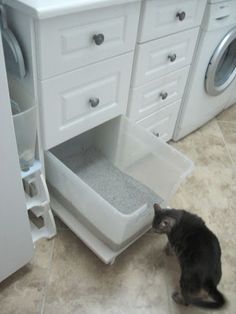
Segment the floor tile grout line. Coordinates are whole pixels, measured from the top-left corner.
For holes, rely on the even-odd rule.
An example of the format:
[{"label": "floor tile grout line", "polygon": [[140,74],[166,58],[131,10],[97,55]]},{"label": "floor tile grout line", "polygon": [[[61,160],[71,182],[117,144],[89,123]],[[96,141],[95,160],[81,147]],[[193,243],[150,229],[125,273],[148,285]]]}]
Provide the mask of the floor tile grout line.
[{"label": "floor tile grout line", "polygon": [[55,243],[55,239],[54,237],[51,252],[50,254],[49,265],[46,273],[47,277],[45,281],[44,293],[42,302],[40,312],[40,314],[44,314],[45,310],[45,306],[48,292],[48,288],[49,284],[51,270],[52,266],[52,262],[54,253]]},{"label": "floor tile grout line", "polygon": [[236,165],[233,159],[229,148],[228,145],[227,141],[226,141],[223,133],[221,129],[219,124],[218,123],[217,121],[217,125],[219,129],[221,135],[225,146],[230,159],[233,167],[235,171],[236,169]]}]

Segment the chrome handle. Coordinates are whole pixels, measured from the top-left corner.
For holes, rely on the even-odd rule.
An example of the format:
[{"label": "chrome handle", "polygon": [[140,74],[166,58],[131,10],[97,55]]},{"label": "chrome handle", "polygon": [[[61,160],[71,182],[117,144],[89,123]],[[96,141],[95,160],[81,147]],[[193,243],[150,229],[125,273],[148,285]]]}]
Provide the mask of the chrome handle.
[{"label": "chrome handle", "polygon": [[101,34],[95,34],[93,37],[93,39],[96,45],[101,45],[104,41],[105,40],[105,36],[104,35],[100,33]]},{"label": "chrome handle", "polygon": [[159,132],[156,132],[154,131],[152,132],[154,136],[159,137],[160,136]]},{"label": "chrome handle", "polygon": [[89,102],[91,107],[94,108],[98,106],[100,101],[99,98],[93,98],[95,97],[91,98],[90,97]]},{"label": "chrome handle", "polygon": [[168,97],[168,93],[166,92],[161,92],[160,95],[161,99],[164,100]]},{"label": "chrome handle", "polygon": [[186,14],[183,10],[182,12],[178,12],[176,15],[176,17],[180,20],[178,21],[183,21],[185,19],[186,15]]},{"label": "chrome handle", "polygon": [[176,60],[177,56],[174,52],[173,54],[168,55],[168,59],[172,62],[174,62]]}]

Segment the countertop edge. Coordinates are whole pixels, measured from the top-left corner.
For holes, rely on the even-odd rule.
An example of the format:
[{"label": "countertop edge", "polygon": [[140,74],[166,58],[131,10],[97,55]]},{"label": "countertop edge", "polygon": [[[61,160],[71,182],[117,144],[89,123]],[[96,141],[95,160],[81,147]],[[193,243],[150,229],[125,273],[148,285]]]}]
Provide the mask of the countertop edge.
[{"label": "countertop edge", "polygon": [[44,19],[51,18],[64,15],[82,12],[88,10],[96,9],[123,4],[133,3],[137,2],[141,2],[143,0],[88,0],[87,3],[66,3],[66,1],[62,4],[57,5],[55,4],[51,6],[43,7],[38,7],[30,6],[17,0],[2,0],[1,2],[19,11],[36,19]]}]

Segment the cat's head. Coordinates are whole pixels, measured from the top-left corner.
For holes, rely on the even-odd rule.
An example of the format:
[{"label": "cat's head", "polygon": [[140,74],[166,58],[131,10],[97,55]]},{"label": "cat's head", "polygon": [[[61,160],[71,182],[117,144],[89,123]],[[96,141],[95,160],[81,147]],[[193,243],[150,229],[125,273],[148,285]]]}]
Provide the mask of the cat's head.
[{"label": "cat's head", "polygon": [[152,224],[153,231],[159,233],[169,234],[180,218],[180,211],[173,209],[162,209],[159,204],[154,204],[154,209],[155,213],[154,218]]}]

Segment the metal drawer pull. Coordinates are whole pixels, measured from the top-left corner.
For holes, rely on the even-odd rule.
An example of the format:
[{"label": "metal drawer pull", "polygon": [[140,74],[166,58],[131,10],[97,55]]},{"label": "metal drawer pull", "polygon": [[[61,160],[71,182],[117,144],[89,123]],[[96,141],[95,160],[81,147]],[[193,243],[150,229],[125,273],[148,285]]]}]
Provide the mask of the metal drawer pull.
[{"label": "metal drawer pull", "polygon": [[90,97],[89,102],[92,108],[94,108],[98,106],[100,101],[99,98],[91,98]]},{"label": "metal drawer pull", "polygon": [[104,35],[100,33],[101,34],[95,34],[93,37],[93,39],[96,45],[101,45],[104,41],[105,40],[105,36]]},{"label": "metal drawer pull", "polygon": [[164,100],[168,97],[168,93],[166,92],[161,92],[160,95],[161,99]]},{"label": "metal drawer pull", "polygon": [[176,55],[175,53],[173,54],[168,55],[168,59],[172,62],[174,62],[175,61],[177,56]]},{"label": "metal drawer pull", "polygon": [[186,14],[183,10],[182,12],[178,12],[176,15],[176,17],[180,20],[178,21],[183,21],[185,19],[186,15]]},{"label": "metal drawer pull", "polygon": [[154,136],[159,137],[160,136],[159,132],[156,132],[154,131],[152,132]]}]

